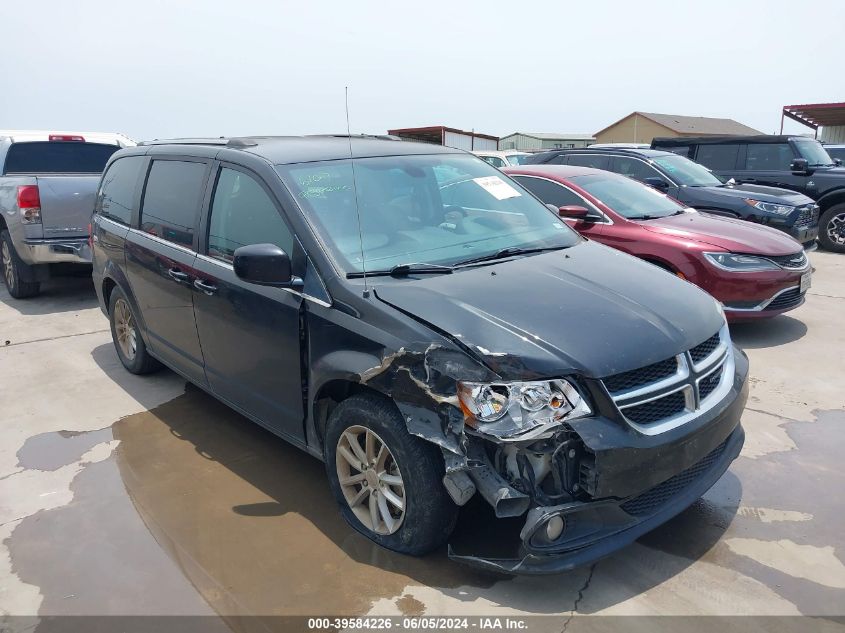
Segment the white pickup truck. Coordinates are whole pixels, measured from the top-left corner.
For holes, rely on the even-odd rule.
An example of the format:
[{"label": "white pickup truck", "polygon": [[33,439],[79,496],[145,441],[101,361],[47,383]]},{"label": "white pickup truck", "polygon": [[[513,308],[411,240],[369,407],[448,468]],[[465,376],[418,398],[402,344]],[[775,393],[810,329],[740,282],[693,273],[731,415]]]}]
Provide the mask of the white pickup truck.
[{"label": "white pickup truck", "polygon": [[0,130],[0,249],[2,253],[3,280],[9,293],[16,298],[32,297],[40,292],[40,283],[49,278],[51,264],[67,263],[90,266],[91,258],[88,229],[94,207],[96,191],[102,170],[110,156],[120,148],[135,145],[134,141],[120,134],[105,133],[28,131]]}]

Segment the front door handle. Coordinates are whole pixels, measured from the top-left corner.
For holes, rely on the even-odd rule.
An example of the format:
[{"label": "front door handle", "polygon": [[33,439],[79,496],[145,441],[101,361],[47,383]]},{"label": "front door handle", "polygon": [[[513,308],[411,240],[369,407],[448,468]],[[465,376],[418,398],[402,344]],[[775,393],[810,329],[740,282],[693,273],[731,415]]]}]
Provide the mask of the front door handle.
[{"label": "front door handle", "polygon": [[752,183],[752,184],[757,182],[757,179],[751,178],[746,178],[742,180],[742,182],[747,183]]},{"label": "front door handle", "polygon": [[205,293],[205,294],[210,296],[216,294],[217,290],[217,286],[202,280],[196,279],[193,284],[196,289]]},{"label": "front door handle", "polygon": [[189,275],[177,268],[172,268],[168,270],[168,276],[173,280],[179,283],[186,283],[189,279]]}]

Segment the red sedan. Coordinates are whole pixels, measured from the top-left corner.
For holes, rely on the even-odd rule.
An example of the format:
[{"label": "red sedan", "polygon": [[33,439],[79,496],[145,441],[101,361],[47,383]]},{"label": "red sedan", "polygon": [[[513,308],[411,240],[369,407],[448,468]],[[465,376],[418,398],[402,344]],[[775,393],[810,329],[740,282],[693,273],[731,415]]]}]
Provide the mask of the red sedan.
[{"label": "red sedan", "polygon": [[584,236],[651,262],[699,286],[723,303],[727,318],[732,322],[774,316],[802,305],[811,280],[811,267],[801,245],[783,232],[762,225],[696,212],[653,188],[623,176],[596,169],[558,165],[528,165],[502,169],[544,202],[555,207],[568,224]]}]

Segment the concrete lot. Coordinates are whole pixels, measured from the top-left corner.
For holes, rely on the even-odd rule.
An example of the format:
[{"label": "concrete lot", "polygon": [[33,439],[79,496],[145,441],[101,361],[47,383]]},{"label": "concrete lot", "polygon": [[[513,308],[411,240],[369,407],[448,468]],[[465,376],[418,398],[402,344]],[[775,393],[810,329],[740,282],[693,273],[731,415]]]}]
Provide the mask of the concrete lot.
[{"label": "concrete lot", "polygon": [[817,251],[810,256],[818,270],[805,306],[768,322],[732,327],[734,338],[751,356],[751,394],[744,420],[748,439],[742,455],[702,501],[626,550],[589,568],[554,577],[513,579],[479,573],[448,562],[444,551],[424,559],[405,558],[376,547],[344,525],[332,499],[321,464],[235,414],[167,370],[146,378],[124,372],[114,353],[106,320],[98,309],[89,278],[54,279],[40,298],[17,302],[0,289],[0,614],[468,614],[573,614],[845,614],[845,526],[843,509],[845,434],[845,257]]}]

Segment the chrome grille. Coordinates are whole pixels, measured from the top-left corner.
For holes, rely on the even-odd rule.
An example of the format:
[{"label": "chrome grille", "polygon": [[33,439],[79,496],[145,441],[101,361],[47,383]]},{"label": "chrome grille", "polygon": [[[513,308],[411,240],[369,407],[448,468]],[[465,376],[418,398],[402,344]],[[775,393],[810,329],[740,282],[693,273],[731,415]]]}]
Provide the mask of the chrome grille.
[{"label": "chrome grille", "polygon": [[727,394],[733,381],[734,371],[733,350],[728,329],[726,324],[718,333],[676,357],[635,370],[614,375],[602,380],[620,412],[629,424],[642,433],[652,435],[669,430],[687,422],[711,407]]},{"label": "chrome grille", "polygon": [[614,393],[620,392],[651,383],[674,374],[678,368],[678,360],[674,357],[645,367],[617,374],[604,379],[605,385],[609,392]]},{"label": "chrome grille", "polygon": [[808,261],[806,255],[803,250],[801,251],[790,255],[780,256],[762,256],[783,268],[791,270],[799,270],[804,268],[808,265]]},{"label": "chrome grille", "polygon": [[676,414],[683,412],[686,407],[686,399],[685,394],[681,391],[677,391],[667,396],[641,404],[633,406],[625,410],[625,416],[630,420],[642,425],[649,424]]},{"label": "chrome grille", "polygon": [[719,344],[720,340],[719,332],[702,343],[694,347],[690,350],[690,354],[694,362],[698,363],[707,358],[716,348]]}]

